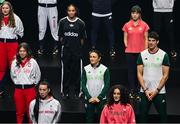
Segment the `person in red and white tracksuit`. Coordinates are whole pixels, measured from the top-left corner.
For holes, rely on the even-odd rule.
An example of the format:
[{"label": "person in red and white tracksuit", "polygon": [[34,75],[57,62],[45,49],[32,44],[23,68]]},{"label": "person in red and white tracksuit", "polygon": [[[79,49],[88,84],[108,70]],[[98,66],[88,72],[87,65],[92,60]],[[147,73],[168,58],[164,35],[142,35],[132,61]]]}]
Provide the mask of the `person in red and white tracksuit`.
[{"label": "person in red and white tracksuit", "polygon": [[27,113],[29,123],[31,122],[29,116],[29,105],[32,100],[36,98],[36,92],[35,85],[37,85],[40,79],[41,75],[40,69],[35,59],[32,58],[32,53],[27,43],[24,42],[19,45],[18,50],[16,57],[13,61],[11,65],[11,69],[10,71],[11,77],[14,83],[15,88],[14,95],[14,99],[16,110],[16,115],[17,123],[22,123],[23,121],[24,114]]},{"label": "person in red and white tracksuit", "polygon": [[0,96],[3,92],[2,87],[2,81],[6,73],[8,65],[10,67],[12,61],[17,51],[18,45],[18,38],[22,38],[24,34],[24,30],[22,22],[20,19],[13,11],[11,3],[7,1],[6,1],[4,2],[3,2],[0,9],[1,9],[0,20],[1,24],[0,22]]},{"label": "person in red and white tracksuit", "polygon": [[46,31],[47,27],[47,23],[49,20],[50,31],[51,29],[51,34],[54,40],[54,45],[53,54],[57,54],[58,52],[58,48],[57,50],[58,44],[57,45],[58,39],[58,23],[57,25],[58,18],[57,1],[58,0],[38,0],[38,16],[39,32],[39,43],[40,49],[39,47],[38,53],[39,55],[43,54],[44,48],[44,38]]}]

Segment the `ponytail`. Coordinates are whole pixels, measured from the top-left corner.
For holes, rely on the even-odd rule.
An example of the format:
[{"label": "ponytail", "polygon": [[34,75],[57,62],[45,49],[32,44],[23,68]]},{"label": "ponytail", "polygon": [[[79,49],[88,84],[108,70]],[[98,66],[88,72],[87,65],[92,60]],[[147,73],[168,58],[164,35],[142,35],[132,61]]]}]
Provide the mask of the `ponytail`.
[{"label": "ponytail", "polygon": [[35,103],[33,112],[34,112],[35,119],[37,123],[38,124],[39,110],[39,97],[37,97]]}]

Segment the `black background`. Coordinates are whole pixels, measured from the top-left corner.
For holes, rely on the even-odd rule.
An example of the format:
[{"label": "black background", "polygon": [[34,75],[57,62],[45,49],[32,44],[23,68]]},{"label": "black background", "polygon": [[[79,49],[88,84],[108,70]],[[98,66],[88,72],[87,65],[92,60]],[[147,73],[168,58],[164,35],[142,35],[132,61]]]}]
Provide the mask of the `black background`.
[{"label": "black background", "polygon": [[[122,56],[121,60],[124,59],[124,51],[123,36],[122,27],[124,23],[128,21],[130,17],[130,10],[132,6],[137,4],[141,6],[142,10],[142,16],[143,20],[147,22],[151,29],[152,26],[152,11],[153,13],[152,4],[152,0],[116,0],[118,1],[113,7],[113,26],[115,34],[115,47],[118,55]],[[25,42],[29,43],[34,52],[38,49],[38,33],[37,10],[37,6],[38,8],[37,1],[39,0],[9,0],[12,4],[15,12],[21,19],[23,23],[25,31],[24,32],[25,34],[23,38]],[[77,5],[79,9],[80,14],[80,18],[85,21],[87,30],[88,38],[85,44],[84,50],[86,54],[90,48],[90,41],[91,17],[91,6],[88,2],[88,0],[58,0],[58,9],[59,19],[66,15],[66,7],[71,1]],[[178,39],[180,24],[179,14],[180,10],[179,5],[180,0],[176,0],[174,8],[175,28],[175,43],[176,49],[180,52],[179,37]],[[49,61],[46,60],[50,68],[42,67],[42,76],[48,76],[49,82],[59,82],[59,77],[60,73],[56,74],[59,70],[56,66],[50,67],[51,60]],[[120,80],[120,83],[127,82],[127,69],[122,68],[118,70],[116,68],[116,63],[111,69],[111,77],[113,84]],[[100,34],[97,45],[100,50],[104,55],[108,54],[108,44],[107,37],[106,33],[102,27],[99,34]],[[7,111],[0,112],[1,122],[15,122],[15,111]],[[70,121],[75,122],[80,121],[84,122],[83,118],[76,113],[72,113],[69,115],[63,114],[63,119],[69,122]],[[168,45],[169,47],[167,36],[162,28],[162,32],[160,42],[160,47],[168,52],[169,50]],[[173,87],[178,88],[177,85],[179,86],[179,71],[172,71],[170,78],[172,83],[167,83],[173,85]],[[47,51],[51,51],[52,47],[53,40],[50,33],[49,26],[46,33],[46,47]],[[173,91],[168,93],[174,97],[168,97],[169,101],[170,107],[178,107],[173,102],[175,97],[174,94],[177,94],[178,89],[172,89]],[[7,107],[13,106],[13,102],[9,100],[9,96],[8,99],[4,103]],[[57,83],[54,86],[57,97],[59,94],[59,84]],[[172,115],[172,120],[170,115],[168,119],[176,122],[177,120]],[[12,91],[11,86],[10,88],[8,84],[8,91]],[[176,108],[172,108],[172,110],[176,110]],[[9,116],[8,121],[6,118]],[[172,88],[169,85],[168,88]],[[156,123],[156,117],[154,121]],[[83,114],[82,112],[78,114]],[[151,121],[154,120],[150,118]],[[77,116],[79,117],[77,120]],[[84,56],[87,58],[89,57]],[[178,120],[179,122],[179,117]]]}]

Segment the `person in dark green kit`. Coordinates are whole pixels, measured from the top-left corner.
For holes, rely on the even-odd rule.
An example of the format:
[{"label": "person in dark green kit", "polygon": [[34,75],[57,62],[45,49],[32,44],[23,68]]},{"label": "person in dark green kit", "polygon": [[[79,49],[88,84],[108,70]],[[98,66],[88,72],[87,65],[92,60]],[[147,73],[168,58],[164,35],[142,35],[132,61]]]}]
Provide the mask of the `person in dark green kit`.
[{"label": "person in dark green kit", "polygon": [[106,97],[110,84],[110,77],[109,70],[107,67],[100,63],[101,57],[101,56],[100,52],[96,50],[93,50],[89,52],[89,54],[90,64],[84,67],[84,69],[82,75],[82,90],[85,96],[85,100],[86,116],[86,122],[89,123],[93,123],[95,120],[95,112],[97,112],[98,121],[99,121],[101,112],[106,102]]}]

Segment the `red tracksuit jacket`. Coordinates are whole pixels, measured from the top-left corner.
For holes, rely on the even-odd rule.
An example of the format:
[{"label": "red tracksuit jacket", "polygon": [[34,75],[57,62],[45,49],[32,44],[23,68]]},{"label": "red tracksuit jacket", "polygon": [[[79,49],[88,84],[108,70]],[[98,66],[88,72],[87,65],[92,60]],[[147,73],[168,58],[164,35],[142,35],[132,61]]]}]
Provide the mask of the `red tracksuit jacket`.
[{"label": "red tracksuit jacket", "polygon": [[100,122],[101,124],[104,123],[109,123],[114,124],[112,123],[121,124],[126,124],[130,123],[133,124],[137,123],[135,121],[135,116],[134,111],[131,105],[129,104],[125,105],[119,104],[113,104],[113,105],[109,107],[106,105],[103,110],[101,114]]}]

